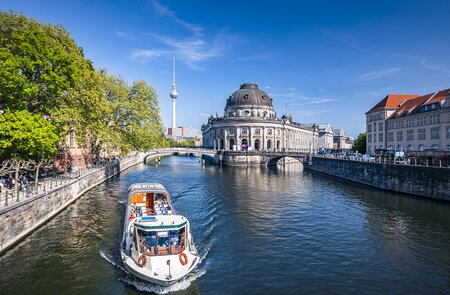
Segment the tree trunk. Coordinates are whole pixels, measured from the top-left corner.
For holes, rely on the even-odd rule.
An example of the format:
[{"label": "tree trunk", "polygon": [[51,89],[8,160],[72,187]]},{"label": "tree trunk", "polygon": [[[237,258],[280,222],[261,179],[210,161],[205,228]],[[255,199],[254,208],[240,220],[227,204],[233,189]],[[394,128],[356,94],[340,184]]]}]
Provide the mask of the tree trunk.
[{"label": "tree trunk", "polygon": [[17,198],[17,203],[19,200],[19,194],[18,185],[19,171],[19,167],[16,167],[15,176],[15,191]]},{"label": "tree trunk", "polygon": [[38,164],[37,167],[35,177],[35,182],[36,188],[38,184],[39,174],[40,164]]}]

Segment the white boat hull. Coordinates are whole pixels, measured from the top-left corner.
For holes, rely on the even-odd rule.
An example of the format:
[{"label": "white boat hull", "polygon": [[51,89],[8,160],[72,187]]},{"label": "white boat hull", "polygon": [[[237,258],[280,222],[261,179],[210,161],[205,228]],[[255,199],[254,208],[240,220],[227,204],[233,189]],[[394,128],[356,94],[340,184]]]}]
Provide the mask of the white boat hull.
[{"label": "white boat hull", "polygon": [[[168,286],[173,284],[187,276],[192,270],[194,270],[200,261],[200,257],[192,254],[187,251],[185,253],[188,258],[188,263],[184,266],[178,261],[178,255],[172,255],[147,258],[147,262],[144,267],[140,267],[133,258],[125,254],[122,250],[121,255],[124,266],[130,273],[142,280],[152,283],[164,286]],[[167,260],[171,260],[170,267],[170,274],[169,271],[169,265],[167,264]]]}]

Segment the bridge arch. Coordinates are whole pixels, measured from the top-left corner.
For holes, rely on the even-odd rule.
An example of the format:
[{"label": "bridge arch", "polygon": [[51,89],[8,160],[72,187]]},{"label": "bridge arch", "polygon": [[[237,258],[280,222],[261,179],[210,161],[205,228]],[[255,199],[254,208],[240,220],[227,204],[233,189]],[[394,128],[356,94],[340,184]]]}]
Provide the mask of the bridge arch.
[{"label": "bridge arch", "polygon": [[301,164],[303,167],[304,165],[305,160],[303,156],[295,156],[283,155],[281,156],[277,156],[271,157],[267,159],[266,166],[276,166],[281,159],[286,158],[298,160]]}]

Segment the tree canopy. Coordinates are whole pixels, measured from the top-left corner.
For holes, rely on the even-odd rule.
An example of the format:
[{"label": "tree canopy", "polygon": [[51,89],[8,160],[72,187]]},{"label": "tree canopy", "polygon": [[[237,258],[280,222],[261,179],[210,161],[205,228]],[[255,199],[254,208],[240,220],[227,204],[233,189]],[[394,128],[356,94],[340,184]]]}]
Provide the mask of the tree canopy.
[{"label": "tree canopy", "polygon": [[[49,124],[44,127],[35,124],[30,126],[56,134],[59,140],[74,131],[79,146],[95,150],[103,149],[121,151],[125,153],[131,150],[146,149],[168,144],[163,133],[156,91],[141,80],[128,85],[122,78],[106,74],[106,70],[97,71],[89,60],[85,58],[83,51],[63,27],[49,24],[42,24],[35,20],[13,12],[0,11],[0,108],[2,121],[27,117],[31,118],[37,122],[39,118]],[[24,156],[34,156],[22,145],[23,151],[16,150]],[[48,148],[47,156],[52,156],[58,142],[53,147],[43,146]],[[19,128],[15,132],[22,133]]]},{"label": "tree canopy", "polygon": [[365,133],[360,133],[358,137],[354,142],[352,148],[353,151],[357,151],[360,153],[365,154],[366,152],[366,133],[364,132]]},{"label": "tree canopy", "polygon": [[4,160],[11,157],[19,159],[30,159],[40,161],[55,156],[58,150],[57,145],[60,140],[58,129],[48,121],[42,118],[38,115],[34,115],[26,110],[13,112],[8,111],[0,117],[0,159]]}]

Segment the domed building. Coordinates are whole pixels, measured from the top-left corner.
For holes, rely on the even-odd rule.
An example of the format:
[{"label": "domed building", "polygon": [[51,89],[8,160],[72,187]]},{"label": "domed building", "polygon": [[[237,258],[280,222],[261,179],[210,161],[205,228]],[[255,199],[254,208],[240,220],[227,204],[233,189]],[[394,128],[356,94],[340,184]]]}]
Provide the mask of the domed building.
[{"label": "domed building", "polygon": [[249,83],[243,83],[240,88],[228,97],[224,111],[224,116],[220,117],[216,115],[216,117],[210,116],[207,124],[202,126],[203,138],[203,146],[206,148],[212,148],[221,150],[246,151],[274,151],[315,152],[317,148],[317,131],[314,130],[315,126],[307,125],[294,122],[290,115],[285,115],[277,119],[277,114],[273,107],[272,98],[263,91],[259,89],[257,84]]}]

